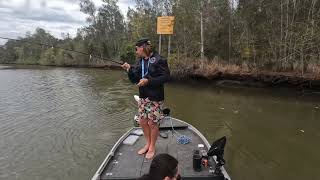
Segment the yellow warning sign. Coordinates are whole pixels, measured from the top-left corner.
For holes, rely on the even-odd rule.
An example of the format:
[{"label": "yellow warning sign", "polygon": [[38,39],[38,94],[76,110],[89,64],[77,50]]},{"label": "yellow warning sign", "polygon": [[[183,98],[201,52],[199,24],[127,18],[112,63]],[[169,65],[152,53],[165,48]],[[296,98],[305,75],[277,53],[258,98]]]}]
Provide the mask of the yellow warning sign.
[{"label": "yellow warning sign", "polygon": [[163,17],[158,17],[157,20],[157,34],[173,34],[174,20],[174,16],[161,16]]}]

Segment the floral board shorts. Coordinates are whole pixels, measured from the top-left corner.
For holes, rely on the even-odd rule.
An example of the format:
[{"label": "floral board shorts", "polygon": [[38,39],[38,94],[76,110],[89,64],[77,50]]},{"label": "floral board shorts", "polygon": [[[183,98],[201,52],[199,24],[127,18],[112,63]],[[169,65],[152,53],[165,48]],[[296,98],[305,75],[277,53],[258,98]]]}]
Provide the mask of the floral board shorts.
[{"label": "floral board shorts", "polygon": [[163,108],[163,101],[158,101],[160,102],[154,101],[150,101],[147,97],[146,99],[142,98],[141,97],[138,103],[138,120],[143,119],[147,119],[159,124],[164,117],[162,110]]}]

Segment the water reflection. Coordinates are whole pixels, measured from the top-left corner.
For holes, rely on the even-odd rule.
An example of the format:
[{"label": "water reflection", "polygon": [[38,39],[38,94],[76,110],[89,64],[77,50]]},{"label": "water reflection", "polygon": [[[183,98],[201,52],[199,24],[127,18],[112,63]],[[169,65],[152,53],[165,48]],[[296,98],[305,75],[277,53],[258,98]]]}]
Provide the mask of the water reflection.
[{"label": "water reflection", "polygon": [[319,176],[317,163],[320,159],[316,152],[320,149],[320,145],[316,143],[319,135],[316,127],[319,127],[320,111],[315,108],[319,102],[317,97],[296,97],[293,91],[291,93],[286,90],[279,90],[275,94],[273,90],[252,89],[240,88],[231,88],[227,89],[211,86],[198,88],[197,84],[192,86],[173,85],[169,87],[169,91],[168,98],[170,105],[174,107],[174,116],[187,121],[199,128],[205,135],[211,141],[227,134],[228,140],[226,152],[227,166],[231,174],[237,179],[281,179],[285,178],[296,179],[303,177],[309,177],[311,178]]},{"label": "water reflection", "polygon": [[[0,179],[90,179],[112,146],[125,131],[132,126],[131,120],[136,110],[135,104],[132,95],[137,93],[137,87],[131,85],[123,71],[111,71],[92,69],[49,68],[33,69],[6,69],[0,70],[0,150]],[[166,105],[172,109],[172,115],[193,124],[211,141],[225,135],[228,137],[226,152],[227,168],[234,179],[299,179],[303,178],[314,179],[320,175],[318,163],[320,159],[317,153],[320,149],[320,144],[316,142],[320,136],[318,129],[320,116],[319,98],[297,96],[294,92],[290,93],[285,90],[267,90],[252,88],[226,88],[196,83],[191,85],[169,84],[166,89]]]}]

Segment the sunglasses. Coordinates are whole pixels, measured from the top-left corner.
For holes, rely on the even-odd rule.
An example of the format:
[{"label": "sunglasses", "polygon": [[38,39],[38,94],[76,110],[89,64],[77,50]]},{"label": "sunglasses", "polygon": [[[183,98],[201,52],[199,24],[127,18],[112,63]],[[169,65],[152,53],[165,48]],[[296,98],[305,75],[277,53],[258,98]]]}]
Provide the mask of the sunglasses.
[{"label": "sunglasses", "polygon": [[140,45],[142,46],[136,46],[135,49],[137,52],[138,48],[142,48],[146,46],[144,45]]}]

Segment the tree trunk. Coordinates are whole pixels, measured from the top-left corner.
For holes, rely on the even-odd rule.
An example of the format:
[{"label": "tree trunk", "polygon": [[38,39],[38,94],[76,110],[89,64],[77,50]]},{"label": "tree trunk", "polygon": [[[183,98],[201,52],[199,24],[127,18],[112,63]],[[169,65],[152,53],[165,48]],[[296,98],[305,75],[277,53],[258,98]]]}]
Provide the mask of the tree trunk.
[{"label": "tree trunk", "polygon": [[231,61],[231,48],[232,44],[231,44],[232,42],[231,41],[232,37],[231,39],[232,32],[231,34],[232,19],[232,12],[233,4],[233,0],[231,0],[230,13],[229,28],[229,42],[228,57],[228,61],[230,65]]},{"label": "tree trunk", "polygon": [[304,72],[304,58],[303,49],[303,45],[301,45],[300,53],[301,63],[301,75],[303,78]]},{"label": "tree trunk", "polygon": [[201,43],[200,42],[201,48],[200,46],[201,57],[202,61],[204,58],[204,44],[203,29],[203,11],[202,13],[203,5],[203,1],[201,0],[200,3],[200,23]]}]

